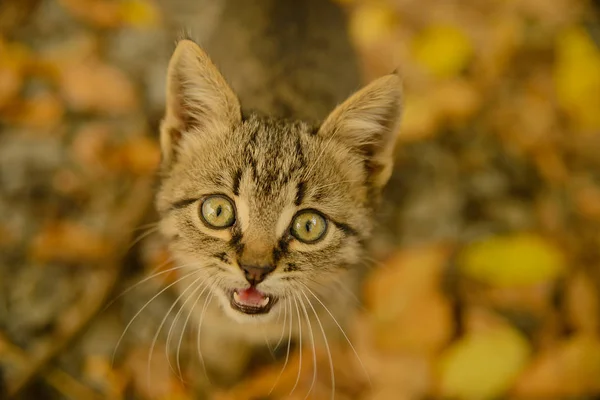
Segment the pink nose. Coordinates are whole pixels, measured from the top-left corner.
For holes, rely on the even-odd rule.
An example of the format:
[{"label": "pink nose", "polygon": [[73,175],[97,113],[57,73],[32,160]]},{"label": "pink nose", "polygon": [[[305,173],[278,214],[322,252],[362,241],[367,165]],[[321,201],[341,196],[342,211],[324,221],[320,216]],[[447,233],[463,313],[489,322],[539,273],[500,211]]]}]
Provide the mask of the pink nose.
[{"label": "pink nose", "polygon": [[263,281],[269,273],[271,273],[276,267],[271,265],[263,266],[253,266],[241,264],[240,267],[244,271],[245,277],[250,284],[254,286]]}]

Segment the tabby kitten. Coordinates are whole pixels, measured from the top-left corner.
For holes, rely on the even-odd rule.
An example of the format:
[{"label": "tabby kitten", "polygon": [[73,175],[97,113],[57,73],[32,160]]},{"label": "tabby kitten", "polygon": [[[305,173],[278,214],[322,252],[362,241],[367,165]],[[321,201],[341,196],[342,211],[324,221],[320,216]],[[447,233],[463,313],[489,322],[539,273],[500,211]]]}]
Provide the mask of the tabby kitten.
[{"label": "tabby kitten", "polygon": [[[309,63],[298,62],[298,55],[282,46],[262,58],[248,46],[242,48],[234,43],[215,52],[222,55],[237,90],[233,89],[202,49],[189,39],[179,41],[168,66],[166,114],[161,126],[162,180],[156,203],[161,217],[160,228],[180,269],[179,291],[192,301],[186,302],[196,325],[202,324],[201,350],[207,365],[220,373],[235,375],[239,359],[245,357],[247,344],[277,341],[283,335],[296,338],[301,330],[306,344],[333,337],[348,314],[366,252],[366,246],[373,229],[373,214],[377,207],[379,194],[392,172],[392,154],[401,116],[401,82],[396,73],[381,77],[343,101],[342,94],[350,85],[336,87],[327,81],[344,75],[344,60],[333,58],[348,49],[344,30],[335,25],[342,15],[325,2],[306,1],[321,14],[335,13],[326,29],[322,23],[317,29],[322,46],[304,46],[311,30],[294,31]],[[243,38],[261,37],[270,44],[291,39],[289,35],[271,36],[255,24]],[[306,74],[269,74],[276,66],[286,63],[288,72],[295,64]],[[227,60],[237,49],[247,58],[238,67],[239,75]],[[295,20],[288,9],[278,9],[277,2],[265,2],[267,12],[286,13],[290,25]],[[299,118],[320,118],[322,123],[295,119]],[[256,82],[270,83],[268,87],[256,88]],[[243,93],[244,111],[236,92]],[[307,89],[312,83],[317,83],[312,94]],[[251,2],[237,2],[239,8]],[[256,74],[254,78],[247,75],[249,70]]]}]

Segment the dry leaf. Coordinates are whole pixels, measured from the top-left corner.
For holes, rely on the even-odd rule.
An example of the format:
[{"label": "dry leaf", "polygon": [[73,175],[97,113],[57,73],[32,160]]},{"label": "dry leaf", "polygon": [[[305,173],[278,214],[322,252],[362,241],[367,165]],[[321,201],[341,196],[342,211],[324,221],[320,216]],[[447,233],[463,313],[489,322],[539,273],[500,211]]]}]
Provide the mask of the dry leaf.
[{"label": "dry leaf", "polygon": [[154,3],[148,0],[125,0],[120,2],[120,11],[121,19],[125,24],[140,27],[150,27],[157,26],[160,20],[160,14]]},{"label": "dry leaf", "polygon": [[554,279],[562,273],[565,267],[562,253],[553,245],[541,237],[529,234],[518,234],[513,236],[501,237],[494,237],[468,245],[459,257],[459,265],[463,273],[471,277],[490,284],[500,286],[516,286],[540,283]]},{"label": "dry leaf", "polygon": [[583,272],[579,271],[569,278],[567,284],[565,301],[569,320],[575,330],[580,333],[586,333],[592,335],[600,332],[600,302],[598,290],[598,286],[594,285],[589,276]]},{"label": "dry leaf", "polygon": [[555,81],[558,99],[561,105],[582,128],[591,130],[600,129],[600,81],[600,50],[583,27],[571,27],[558,36],[556,52]]},{"label": "dry leaf", "polygon": [[121,10],[119,1],[113,0],[59,0],[62,6],[68,10],[75,17],[93,26],[104,28],[115,28],[121,25]]},{"label": "dry leaf", "polygon": [[421,140],[434,134],[442,121],[441,113],[436,104],[431,97],[427,95],[419,96],[415,96],[407,95],[404,106],[403,119],[398,138],[402,141],[412,141]]},{"label": "dry leaf", "polygon": [[110,250],[110,245],[104,238],[97,233],[82,225],[73,222],[61,221],[44,227],[33,240],[31,244],[30,251],[33,258],[40,262],[58,262],[81,263],[98,261],[107,255]]},{"label": "dry leaf", "polygon": [[139,103],[135,87],[126,75],[117,68],[99,61],[90,59],[85,61],[78,61],[65,65],[61,71],[60,87],[65,100],[71,109],[82,112],[95,112],[113,115],[127,114],[137,109]]},{"label": "dry leaf", "polygon": [[448,25],[434,25],[426,30],[416,37],[413,46],[413,55],[416,61],[430,72],[434,76],[442,78],[454,76],[464,69],[470,61],[473,54],[473,50],[472,45],[469,39],[462,30],[457,27]]},{"label": "dry leaf", "polygon": [[600,392],[600,340],[596,337],[577,335],[539,354],[527,369],[520,377],[514,389],[514,395],[519,398],[538,398],[542,399],[567,398],[596,394]]},{"label": "dry leaf", "polygon": [[0,109],[6,106],[17,97],[23,85],[25,76],[26,69],[30,61],[31,55],[29,49],[19,43],[12,43],[6,42],[0,35]]},{"label": "dry leaf", "polygon": [[516,331],[508,327],[500,327],[496,329],[478,333],[472,333],[453,343],[445,352],[439,361],[440,375],[440,391],[443,396],[464,400],[481,400],[497,398],[508,390],[526,363],[529,355],[529,347],[525,339]]},{"label": "dry leaf", "polygon": [[145,399],[152,400],[190,400],[194,399],[190,389],[186,388],[184,382],[171,370],[170,365],[165,359],[164,350],[157,345],[153,350],[152,358],[149,360],[149,349],[145,347],[139,347],[134,349],[130,353],[122,369],[131,376],[131,380],[136,392]]},{"label": "dry leaf", "polygon": [[417,248],[401,252],[374,273],[366,284],[365,301],[372,314],[371,319],[376,335],[376,341],[381,349],[397,352],[404,350],[432,353],[438,350],[449,340],[452,330],[452,321],[450,305],[440,292],[441,275],[449,256],[448,249],[441,246],[433,246],[425,248]]},{"label": "dry leaf", "polygon": [[397,23],[397,19],[396,15],[392,9],[382,3],[371,3],[362,5],[358,10],[351,15],[349,31],[351,35],[356,43],[361,46],[368,46],[387,38],[391,36]]},{"label": "dry leaf", "polygon": [[11,115],[8,119],[12,124],[28,127],[36,129],[51,130],[57,127],[62,121],[65,111],[64,106],[60,98],[55,94],[48,92],[42,92],[24,100],[17,104]]},{"label": "dry leaf", "polygon": [[140,136],[130,140],[118,150],[119,155],[117,156],[122,162],[121,167],[122,169],[135,174],[146,175],[153,173],[158,167],[160,160],[160,150],[156,141],[144,136]]},{"label": "dry leaf", "polygon": [[461,122],[466,120],[474,115],[481,105],[481,97],[472,83],[464,79],[453,79],[436,85],[431,94],[432,100],[435,104],[438,112],[451,122]]}]

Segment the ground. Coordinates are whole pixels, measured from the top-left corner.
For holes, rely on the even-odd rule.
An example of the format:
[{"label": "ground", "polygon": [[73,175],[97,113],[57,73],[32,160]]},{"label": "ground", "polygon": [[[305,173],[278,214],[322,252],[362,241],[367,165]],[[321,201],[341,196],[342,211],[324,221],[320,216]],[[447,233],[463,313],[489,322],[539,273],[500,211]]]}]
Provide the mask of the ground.
[{"label": "ground", "polygon": [[[399,67],[405,83],[405,115],[398,139],[396,170],[386,192],[373,257],[375,261],[361,294],[364,304],[346,333],[352,345],[332,349],[336,399],[597,399],[600,394],[600,10],[598,1],[543,0],[344,0],[350,19],[349,32],[362,60],[365,82]],[[176,297],[168,290],[153,298],[177,278],[175,273],[163,273],[144,281],[145,277],[169,268],[168,255],[153,230],[152,197],[158,160],[157,127],[164,105],[164,74],[179,24],[215,20],[219,2],[174,0],[4,0],[0,8],[0,395],[23,399],[191,399],[197,397],[202,374],[194,349],[185,343],[177,360],[180,325],[171,331],[178,307],[168,311]],[[332,398],[329,356],[319,348],[314,382],[311,347],[280,362],[252,371],[245,380],[229,390],[209,393],[213,399],[306,398]],[[214,28],[207,21],[194,32],[200,36]]]}]

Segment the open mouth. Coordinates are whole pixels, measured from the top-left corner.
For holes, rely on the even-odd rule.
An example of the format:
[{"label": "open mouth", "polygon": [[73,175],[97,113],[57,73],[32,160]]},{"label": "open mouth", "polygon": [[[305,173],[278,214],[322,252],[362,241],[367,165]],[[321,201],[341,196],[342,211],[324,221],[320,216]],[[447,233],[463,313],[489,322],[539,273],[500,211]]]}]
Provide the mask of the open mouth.
[{"label": "open mouth", "polygon": [[277,302],[278,298],[270,295],[265,294],[253,287],[243,289],[234,289],[230,294],[230,303],[232,308],[246,314],[264,314],[269,312],[273,305]]}]

